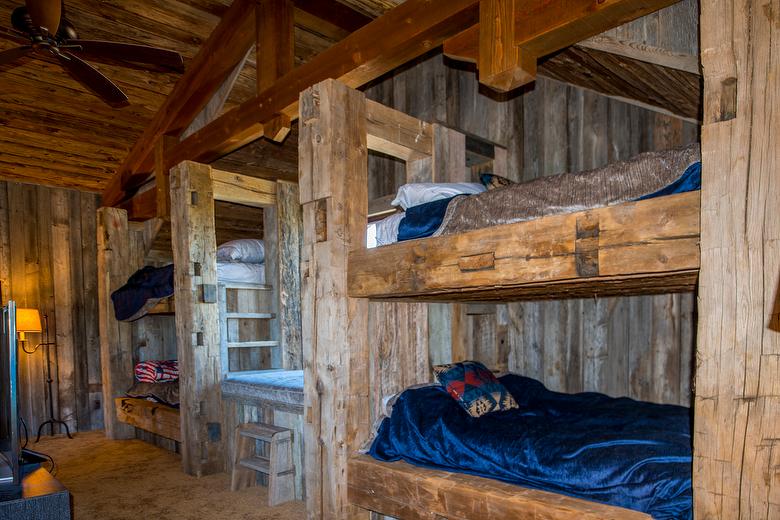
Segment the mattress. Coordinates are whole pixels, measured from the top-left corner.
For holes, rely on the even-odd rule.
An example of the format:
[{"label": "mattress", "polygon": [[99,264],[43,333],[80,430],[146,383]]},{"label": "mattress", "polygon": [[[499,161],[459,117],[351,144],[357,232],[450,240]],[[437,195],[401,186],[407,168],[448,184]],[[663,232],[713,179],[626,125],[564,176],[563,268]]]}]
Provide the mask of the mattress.
[{"label": "mattress", "polygon": [[[377,245],[432,236],[454,234],[492,226],[519,222],[550,215],[573,212],[627,202],[698,190],[701,182],[701,169],[699,144],[675,150],[642,153],[628,160],[613,163],[592,170],[546,177],[469,196],[460,195],[407,208],[404,214],[397,214],[377,223]],[[379,230],[385,233],[379,240]]]},{"label": "mattress", "polygon": [[692,519],[691,468],[692,464],[691,417],[689,408],[641,402],[626,398],[612,398],[598,393],[564,394],[548,391],[539,381],[511,374],[499,378],[517,400],[520,408],[472,418],[438,385],[406,390],[394,402],[391,415],[382,421],[368,452],[376,459],[384,461],[402,460],[416,465],[492,478],[526,487],[563,494],[645,512],[659,520]]},{"label": "mattress", "polygon": [[265,284],[265,268],[264,264],[236,262],[217,262],[217,277],[219,282],[224,283],[236,283]]}]

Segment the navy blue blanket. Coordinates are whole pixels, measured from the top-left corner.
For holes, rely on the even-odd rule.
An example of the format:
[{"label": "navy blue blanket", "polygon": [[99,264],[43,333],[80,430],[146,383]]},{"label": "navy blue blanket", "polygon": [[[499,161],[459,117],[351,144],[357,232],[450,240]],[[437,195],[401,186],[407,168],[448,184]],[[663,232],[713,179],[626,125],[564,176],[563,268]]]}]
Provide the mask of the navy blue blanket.
[{"label": "navy blue blanket", "polygon": [[[433,235],[440,227],[444,219],[449,202],[456,197],[451,197],[408,208],[399,225],[398,236],[398,241],[402,241],[428,237]],[[699,190],[701,182],[701,162],[696,162],[687,167],[683,174],[673,182],[656,192],[641,197],[636,200],[644,200],[662,196]]]},{"label": "navy blue blanket", "polygon": [[598,393],[564,394],[549,391],[538,381],[516,375],[507,375],[500,379],[517,400],[520,408],[472,419],[440,386],[411,389],[401,393],[394,406],[391,417],[384,419],[369,452],[376,459],[387,461],[403,460],[412,464],[492,478],[524,486],[606,503],[645,512],[657,519],[692,519],[691,469],[692,465],[691,416],[688,408],[640,402],[626,398],[612,398]]},{"label": "navy blue blanket", "polygon": [[160,268],[146,266],[134,273],[128,280],[126,284],[111,294],[116,319],[122,322],[131,318],[146,305],[147,300],[165,298],[173,295],[174,289],[174,265],[170,264]]}]

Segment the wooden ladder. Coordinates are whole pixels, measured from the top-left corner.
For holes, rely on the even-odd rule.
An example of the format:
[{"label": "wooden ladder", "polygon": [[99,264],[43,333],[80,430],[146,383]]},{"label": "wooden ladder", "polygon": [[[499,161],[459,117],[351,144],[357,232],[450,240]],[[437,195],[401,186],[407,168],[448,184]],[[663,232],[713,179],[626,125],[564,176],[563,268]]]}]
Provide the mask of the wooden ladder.
[{"label": "wooden ladder", "polygon": [[[257,472],[268,476],[268,501],[270,507],[295,499],[294,479],[295,475],[292,452],[293,433],[289,429],[262,423],[241,423],[236,430],[234,466],[231,477],[231,490],[235,491],[255,485],[257,478]],[[268,456],[258,455],[256,447],[256,440],[268,444]]]}]

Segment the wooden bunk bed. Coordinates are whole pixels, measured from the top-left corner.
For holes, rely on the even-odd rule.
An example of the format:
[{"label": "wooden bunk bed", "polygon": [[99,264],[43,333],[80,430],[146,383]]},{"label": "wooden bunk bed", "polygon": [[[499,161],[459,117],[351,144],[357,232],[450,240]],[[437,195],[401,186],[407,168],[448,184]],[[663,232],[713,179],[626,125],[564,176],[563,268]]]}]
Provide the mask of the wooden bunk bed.
[{"label": "wooden bunk bed", "polygon": [[[350,449],[321,453],[321,464],[342,464],[348,476],[348,502],[372,511],[407,518],[422,518],[434,514],[449,518],[530,518],[541,513],[556,518],[650,518],[643,513],[506,484],[478,477],[415,467],[402,462],[386,463],[353,453],[367,436],[369,420],[361,406],[371,409],[376,405],[362,404],[367,387],[358,381],[369,351],[368,299],[390,301],[490,301],[654,293],[691,290],[696,286],[699,267],[699,191],[541,218],[440,237],[420,239],[367,249],[365,235],[369,204],[364,187],[367,181],[366,150],[374,150],[406,161],[408,183],[443,177],[449,162],[466,160],[456,132],[428,124],[366,99],[364,95],[334,81],[326,81],[302,93],[301,186],[307,250],[304,273],[304,306],[313,317],[324,311],[331,319],[308,325],[304,314],[304,335],[311,344],[306,383],[306,406],[320,408],[320,420],[342,413],[335,408],[342,399],[355,407],[348,410]],[[350,385],[340,386],[331,362],[333,334],[343,334],[352,357],[343,375]],[[332,283],[348,304],[336,316],[331,309]],[[306,443],[328,437],[315,423]],[[415,355],[428,360],[426,346],[410,345]],[[429,376],[424,370],[406,383],[426,382]],[[320,389],[329,380],[332,395],[321,394]],[[400,374],[378,376],[404,379]]]},{"label": "wooden bunk bed", "polygon": [[[140,224],[129,223],[126,211],[114,208],[99,209],[100,271],[107,282],[101,288],[101,328],[117,334],[106,334],[104,348],[110,352],[103,365],[105,401],[112,403],[106,410],[107,434],[113,438],[130,437],[134,427],[180,443],[186,471],[197,474],[222,470],[226,458],[219,450],[205,462],[193,446],[205,437],[221,449],[222,400],[218,389],[221,380],[233,373],[282,367],[281,345],[284,340],[275,322],[279,317],[278,288],[271,284],[224,282],[217,279],[216,244],[214,202],[220,201],[262,208],[267,213],[266,267],[268,279],[278,280],[279,244],[275,219],[277,189],[275,182],[212,169],[206,166],[183,163],[172,174],[170,205],[172,215]],[[132,350],[132,324],[114,321],[110,293],[123,284],[134,270],[143,265],[146,257],[160,258],[160,241],[156,238],[161,234],[170,237],[162,240],[172,251],[174,270],[174,295],[159,302],[149,315],[174,317],[180,372],[180,408],[124,396],[133,379],[133,360],[138,357]],[[191,349],[182,344],[182,338],[192,338]],[[274,353],[260,356],[257,351]],[[170,232],[162,231],[169,223]]]},{"label": "wooden bunk bed", "polygon": [[[210,162],[262,136],[283,138],[291,121],[301,114],[301,196],[306,222],[303,252],[304,328],[307,506],[310,517],[347,518],[359,516],[348,497],[346,482],[360,467],[349,458],[368,436],[370,407],[367,298],[349,298],[349,254],[362,248],[365,220],[365,158],[367,146],[406,160],[410,179],[432,180],[419,172],[431,167],[433,128],[405,126],[403,114],[382,131],[365,132],[367,104],[355,94],[328,86],[319,89],[316,103],[306,96],[298,103],[297,92],[331,76],[357,88],[443,43],[447,54],[477,62],[482,81],[502,89],[533,80],[537,58],[670,3],[623,0],[528,3],[539,10],[516,10],[524,4],[495,0],[442,2],[433,7],[427,0],[409,0],[295,70],[290,60],[259,69],[257,95],[172,144],[165,141],[193,122],[257,36],[245,22],[254,18],[252,1],[235,2],[115,176],[103,195],[105,205],[132,204],[143,195],[136,188],[154,173],[158,191],[165,192],[165,172],[182,159]],[[773,182],[776,142],[770,131],[776,95],[776,55],[766,49],[777,30],[767,9],[763,16],[748,16],[760,10],[728,0],[715,0],[701,4],[701,50],[705,96],[702,104],[683,102],[685,109],[673,112],[703,121],[701,140],[706,181],[700,209],[699,332],[697,337],[696,416],[694,480],[696,515],[715,518],[770,517],[776,512],[773,447],[778,437],[777,396],[771,381],[777,379],[776,336],[766,332],[762,317],[767,308],[775,308],[771,325],[776,330],[777,255],[770,245],[778,240],[776,220],[766,206],[778,192]],[[630,71],[619,81],[604,79],[608,66],[589,69],[576,59],[583,47],[572,53],[564,52],[540,65],[540,73],[557,65],[552,75],[597,90],[606,84],[609,95],[632,98],[625,92],[643,90],[641,103],[665,102],[652,88],[638,88]],[[263,28],[285,35],[292,30],[289,2],[274,2],[274,16],[263,17]],[[372,375],[405,385],[427,379],[427,368],[406,363],[410,373]],[[647,73],[645,79],[670,97],[679,97],[670,75]],[[652,70],[653,50],[622,46],[626,60],[643,54],[641,69]],[[653,289],[661,280],[695,270],[693,260],[684,270],[662,270],[641,289]],[[104,230],[108,242],[120,223],[107,210]],[[557,507],[552,499],[528,510],[546,516]],[[425,323],[426,307],[408,303],[408,313]],[[428,288],[407,287],[409,299],[426,297]],[[439,493],[445,486],[441,478],[419,492]],[[279,38],[278,56],[289,55],[290,39]],[[457,296],[457,287],[449,285],[431,297]],[[697,66],[682,83],[698,87]],[[427,359],[427,347],[422,345],[409,358]],[[565,283],[593,282],[580,273]],[[555,518],[579,518],[576,512],[558,513]],[[387,289],[374,293],[390,299],[397,295]],[[345,167],[336,176],[329,173],[334,163]],[[274,52],[263,52],[264,61],[274,60]],[[473,488],[489,493],[478,481]],[[202,73],[215,63],[214,74]],[[521,297],[525,288],[511,287]],[[122,331],[106,331],[112,339]],[[117,262],[107,250],[105,260]],[[104,377],[104,388],[115,382]]]}]

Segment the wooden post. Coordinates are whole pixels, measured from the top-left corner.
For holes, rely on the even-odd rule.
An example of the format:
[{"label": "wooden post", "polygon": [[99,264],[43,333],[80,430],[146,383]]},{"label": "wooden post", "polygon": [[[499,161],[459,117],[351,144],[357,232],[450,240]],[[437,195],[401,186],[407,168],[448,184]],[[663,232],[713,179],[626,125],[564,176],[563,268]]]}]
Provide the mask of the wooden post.
[{"label": "wooden post", "polygon": [[301,284],[300,265],[302,237],[302,214],[298,184],[278,180],[277,185],[277,233],[279,238],[278,245],[278,292],[279,296],[278,315],[280,349],[282,353],[283,369],[302,369],[301,317]]},{"label": "wooden post", "polygon": [[224,447],[223,408],[220,385],[221,373],[220,340],[217,295],[217,283],[213,188],[210,166],[186,161],[171,169],[171,220],[175,287],[177,346],[180,371],[180,402],[182,467],[186,473],[199,476],[224,471]]},{"label": "wooden post", "polygon": [[119,421],[116,414],[114,398],[123,395],[132,385],[133,379],[132,324],[125,322],[120,322],[115,319],[113,305],[110,297],[111,293],[123,285],[134,270],[126,210],[105,207],[97,210],[97,246],[99,322],[104,421],[106,436],[111,439],[129,439],[134,437],[135,431],[133,427]]},{"label": "wooden post", "polygon": [[302,314],[305,380],[305,459],[308,518],[353,518],[359,516],[357,509],[349,506],[347,495],[347,457],[366,441],[370,429],[368,389],[368,300],[347,297],[347,256],[349,251],[364,245],[368,206],[367,185],[367,150],[364,94],[329,79],[304,91],[300,97],[301,116],[300,153],[300,195],[303,206],[304,232],[302,259]]},{"label": "wooden post", "polygon": [[695,518],[704,519],[767,519],[780,517],[780,467],[777,460],[780,447],[780,333],[769,328],[780,275],[780,220],[777,208],[780,197],[780,74],[780,29],[777,2],[714,0],[701,3],[701,53],[704,76],[704,124],[702,128],[701,264],[699,283],[693,477]]},{"label": "wooden post", "polygon": [[507,92],[519,86],[532,82],[536,75],[536,57],[520,49],[515,43],[515,0],[481,0],[479,10],[480,21],[478,65],[480,82],[502,92]]},{"label": "wooden post", "polygon": [[[277,80],[292,70],[294,66],[294,8],[291,0],[257,0],[256,15],[257,92],[259,94],[273,86]],[[265,136],[278,142],[282,142],[289,132],[291,123],[289,115],[278,114],[268,121],[261,121],[264,125],[268,124],[269,132],[263,132]]]}]

